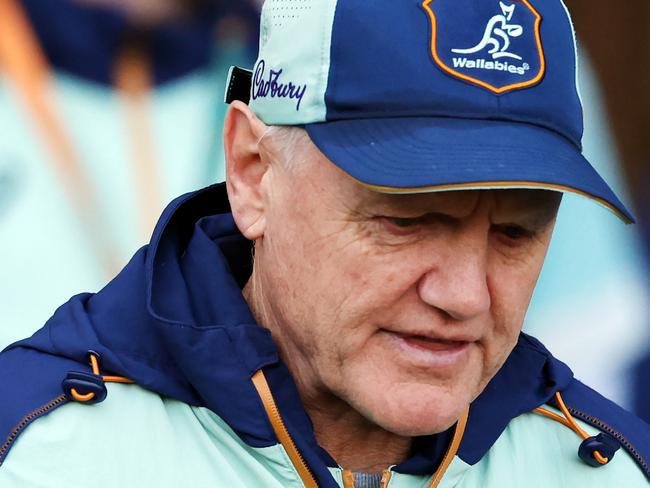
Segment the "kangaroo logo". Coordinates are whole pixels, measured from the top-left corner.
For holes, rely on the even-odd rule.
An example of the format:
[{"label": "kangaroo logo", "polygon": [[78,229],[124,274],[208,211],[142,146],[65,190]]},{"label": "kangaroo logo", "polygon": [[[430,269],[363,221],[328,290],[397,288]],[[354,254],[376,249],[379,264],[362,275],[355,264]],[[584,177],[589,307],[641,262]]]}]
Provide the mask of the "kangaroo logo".
[{"label": "kangaroo logo", "polygon": [[502,14],[493,16],[488,22],[482,38],[478,44],[471,48],[463,49],[451,49],[452,52],[462,54],[470,54],[479,52],[491,45],[491,49],[487,52],[495,59],[507,57],[519,60],[523,58],[515,53],[508,52],[511,37],[520,37],[523,33],[523,26],[515,24],[510,24],[516,5],[515,4],[508,6],[501,2],[500,3]]},{"label": "kangaroo logo", "polygon": [[421,6],[430,19],[430,55],[436,67],[451,77],[483,88],[497,94],[534,86],[544,78],[546,65],[540,28],[542,17],[532,4],[543,0],[422,0]]}]

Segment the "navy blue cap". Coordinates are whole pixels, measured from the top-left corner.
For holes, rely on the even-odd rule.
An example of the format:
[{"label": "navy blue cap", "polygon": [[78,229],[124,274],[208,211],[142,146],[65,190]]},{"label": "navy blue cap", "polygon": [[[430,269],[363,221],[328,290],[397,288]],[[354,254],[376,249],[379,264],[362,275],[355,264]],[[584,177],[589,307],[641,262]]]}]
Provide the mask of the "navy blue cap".
[{"label": "navy blue cap", "polygon": [[626,222],[634,221],[631,214],[582,155],[583,116],[576,78],[577,66],[575,36],[568,11],[561,0],[374,0],[267,0],[262,11],[260,55],[253,71],[250,106],[266,124],[304,126],[315,144],[331,161],[354,178],[376,190],[395,193],[488,188],[540,188],[577,193],[592,198],[616,213]]}]

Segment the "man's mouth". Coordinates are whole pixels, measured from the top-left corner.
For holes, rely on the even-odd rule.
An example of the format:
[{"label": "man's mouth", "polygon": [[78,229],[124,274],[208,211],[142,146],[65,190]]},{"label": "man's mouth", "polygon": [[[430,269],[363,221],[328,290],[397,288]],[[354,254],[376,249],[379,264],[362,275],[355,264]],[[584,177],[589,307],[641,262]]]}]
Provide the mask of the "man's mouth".
[{"label": "man's mouth", "polygon": [[468,344],[469,341],[436,339],[417,335],[410,335],[396,334],[402,339],[412,345],[421,348],[432,351],[452,351],[463,347]]},{"label": "man's mouth", "polygon": [[441,338],[416,334],[403,333],[386,330],[387,334],[395,343],[402,356],[403,356],[410,362],[423,365],[429,367],[437,368],[454,367],[466,360],[470,350],[476,341],[474,339],[462,337],[454,338]]}]

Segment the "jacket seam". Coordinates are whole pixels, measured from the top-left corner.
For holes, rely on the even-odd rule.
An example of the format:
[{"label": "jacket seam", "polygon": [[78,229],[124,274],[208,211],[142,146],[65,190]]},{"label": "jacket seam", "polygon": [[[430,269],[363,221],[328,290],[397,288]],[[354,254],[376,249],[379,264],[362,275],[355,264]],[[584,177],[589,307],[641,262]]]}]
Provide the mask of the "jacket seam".
[{"label": "jacket seam", "polygon": [[47,403],[25,415],[11,431],[0,448],[0,467],[2,466],[8,453],[16,440],[19,436],[33,421],[50,412],[69,401],[63,393]]}]

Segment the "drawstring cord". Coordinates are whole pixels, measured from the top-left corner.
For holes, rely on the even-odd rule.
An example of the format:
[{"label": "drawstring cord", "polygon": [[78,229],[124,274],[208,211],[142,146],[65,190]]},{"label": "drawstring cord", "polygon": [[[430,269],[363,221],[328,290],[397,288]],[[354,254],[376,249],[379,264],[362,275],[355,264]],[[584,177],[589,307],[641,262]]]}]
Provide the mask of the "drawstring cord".
[{"label": "drawstring cord", "polygon": [[[119,376],[101,375],[100,371],[98,358],[96,354],[90,353],[89,355],[92,372],[95,375],[99,376],[105,382],[122,383],[131,384],[135,382],[128,378]],[[95,393],[91,392],[84,394],[79,393],[75,388],[71,388],[70,393],[73,399],[79,402],[89,402],[95,398]]]},{"label": "drawstring cord", "polygon": [[[564,416],[564,417],[540,407],[535,408],[534,412],[543,415],[564,425],[570,428],[584,440],[588,439],[591,436],[581,428],[571,414],[565,404],[560,393],[556,391],[555,398],[560,410]],[[593,456],[599,464],[603,465],[609,463],[609,458],[604,456],[597,450],[593,451]]]}]

